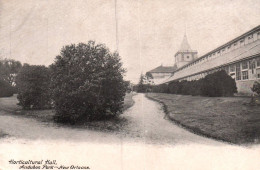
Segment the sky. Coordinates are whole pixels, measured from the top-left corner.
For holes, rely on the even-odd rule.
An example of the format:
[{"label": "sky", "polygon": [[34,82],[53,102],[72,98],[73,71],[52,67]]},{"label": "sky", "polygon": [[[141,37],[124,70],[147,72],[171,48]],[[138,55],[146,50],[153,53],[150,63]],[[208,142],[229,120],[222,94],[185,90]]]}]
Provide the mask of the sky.
[{"label": "sky", "polygon": [[[169,66],[174,64],[174,56],[180,47],[181,42],[186,31],[189,43],[192,49],[198,51],[198,57],[206,53],[259,25],[260,25],[260,0],[72,0],[0,0],[0,58],[12,58],[20,61],[24,63],[43,65],[47,66],[54,62],[55,57],[59,54],[62,47],[69,44],[82,42],[86,43],[91,40],[104,44],[113,52],[117,49],[116,38],[118,35],[118,51],[121,57],[124,67],[127,71],[125,79],[137,83],[141,73],[144,73],[160,65]],[[117,15],[115,15],[115,2],[117,2]],[[116,35],[116,17],[118,26],[117,36]]]}]

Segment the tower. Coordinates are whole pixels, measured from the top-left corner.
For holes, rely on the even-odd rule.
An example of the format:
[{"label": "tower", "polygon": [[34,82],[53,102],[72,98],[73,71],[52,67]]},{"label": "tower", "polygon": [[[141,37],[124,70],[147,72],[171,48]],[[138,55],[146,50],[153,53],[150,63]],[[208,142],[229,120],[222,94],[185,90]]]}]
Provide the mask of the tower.
[{"label": "tower", "polygon": [[197,57],[197,52],[196,50],[192,50],[188,42],[186,34],[186,32],[183,38],[183,42],[182,40],[181,46],[177,53],[175,55],[175,62],[177,66],[177,68],[179,68],[183,66],[196,59]]}]

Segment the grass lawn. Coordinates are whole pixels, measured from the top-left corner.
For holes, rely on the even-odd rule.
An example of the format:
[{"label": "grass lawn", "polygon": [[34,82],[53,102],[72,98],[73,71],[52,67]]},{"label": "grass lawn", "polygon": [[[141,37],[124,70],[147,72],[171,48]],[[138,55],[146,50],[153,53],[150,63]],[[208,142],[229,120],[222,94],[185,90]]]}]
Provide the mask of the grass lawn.
[{"label": "grass lawn", "polygon": [[[16,95],[12,96],[13,97],[0,98],[0,110],[2,110],[6,113],[19,116],[29,117],[34,118],[40,121],[47,122],[53,122],[53,117],[55,114],[54,110],[22,110],[22,108],[21,107],[17,105],[18,101],[16,97]],[[126,122],[126,120],[125,120],[119,116],[107,120],[103,120],[97,121],[87,122],[83,125],[79,125],[78,127],[82,128],[86,128],[90,129],[106,131],[116,131],[120,130],[121,126],[123,126]],[[134,105],[134,100],[131,98],[136,94],[134,93],[127,93],[124,99],[123,111],[124,111]],[[1,136],[1,130],[0,132],[0,138]]]},{"label": "grass lawn", "polygon": [[147,93],[147,97],[163,103],[169,118],[178,124],[182,126],[195,133],[200,134],[217,139],[226,141],[237,144],[260,143],[260,106],[251,106],[246,103],[250,103],[250,97],[212,97],[190,96],[156,93]]}]

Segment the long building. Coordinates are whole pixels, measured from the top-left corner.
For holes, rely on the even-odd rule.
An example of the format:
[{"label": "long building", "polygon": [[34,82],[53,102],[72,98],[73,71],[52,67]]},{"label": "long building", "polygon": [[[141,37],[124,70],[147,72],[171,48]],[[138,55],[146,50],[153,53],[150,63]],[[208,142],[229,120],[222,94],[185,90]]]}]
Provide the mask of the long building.
[{"label": "long building", "polygon": [[[186,80],[190,81],[193,80],[197,80],[204,77],[209,74],[219,70],[225,70],[229,75],[235,79],[239,94],[240,93],[252,93],[251,88],[255,80],[256,81],[260,81],[260,26],[257,27],[226,43],[219,47],[192,61],[185,64],[173,71],[170,77],[160,84],[165,83],[169,83],[173,81],[179,81]],[[178,59],[176,63],[178,66]]]}]

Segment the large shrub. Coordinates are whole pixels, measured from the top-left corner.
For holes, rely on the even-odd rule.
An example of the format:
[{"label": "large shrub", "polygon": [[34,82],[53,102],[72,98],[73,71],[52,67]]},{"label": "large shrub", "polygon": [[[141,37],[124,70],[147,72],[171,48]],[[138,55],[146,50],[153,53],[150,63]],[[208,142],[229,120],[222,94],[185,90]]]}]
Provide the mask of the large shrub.
[{"label": "large shrub", "polygon": [[162,84],[160,85],[154,86],[156,85],[151,86],[151,91],[157,93],[169,93],[168,85],[166,84]]},{"label": "large shrub", "polygon": [[15,92],[14,87],[13,87],[7,82],[1,78],[0,79],[0,97],[8,97],[13,96],[14,92]]},{"label": "large shrub", "polygon": [[18,74],[16,79],[18,94],[17,98],[19,101],[19,105],[20,105],[25,109],[42,109],[49,108],[50,106],[50,91],[49,87],[50,81],[50,73],[49,69],[44,66],[39,66],[31,65],[33,66],[28,65],[24,65],[23,67]]},{"label": "large shrub", "polygon": [[115,116],[122,112],[124,96],[126,91],[125,83],[123,80],[123,73],[125,72],[120,61],[120,56],[116,53],[111,53],[105,46],[100,44],[96,45],[94,41],[89,41],[88,44],[81,43],[77,45],[69,45],[62,48],[60,55],[56,57],[55,63],[51,67],[51,85],[56,113],[55,117],[57,121],[67,123],[75,123],[79,121],[87,121],[97,119],[101,119],[108,116]]},{"label": "large shrub", "polygon": [[223,70],[207,75],[202,81],[201,91],[201,95],[206,96],[214,97],[223,96],[230,96],[237,92],[237,88],[236,85],[235,80],[231,77]]},{"label": "large shrub", "polygon": [[164,86],[160,85],[158,85],[152,88],[153,93],[154,92],[163,92],[175,94],[190,95],[196,96],[197,95],[208,96],[212,97],[221,96],[231,96],[238,91],[236,85],[235,80],[230,77],[226,72],[222,70],[208,75],[204,78],[198,80],[190,81],[175,81],[168,84],[168,86],[165,84]]}]

